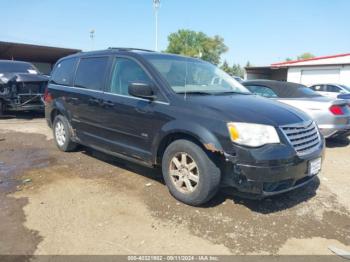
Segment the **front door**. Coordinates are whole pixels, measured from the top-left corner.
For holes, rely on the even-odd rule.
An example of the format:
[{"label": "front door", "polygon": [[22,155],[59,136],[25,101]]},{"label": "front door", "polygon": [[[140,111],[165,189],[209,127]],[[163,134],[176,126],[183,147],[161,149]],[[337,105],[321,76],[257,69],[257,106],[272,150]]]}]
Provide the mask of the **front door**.
[{"label": "front door", "polygon": [[134,97],[128,94],[128,88],[130,82],[141,82],[154,83],[151,77],[139,63],[130,58],[117,57],[114,62],[110,79],[110,83],[107,87],[103,97],[103,102],[105,109],[102,120],[105,131],[106,146],[109,150],[137,158],[142,159],[147,161],[151,159],[151,146],[153,135],[152,131],[156,128],[157,119],[156,115],[157,107],[163,105],[158,102]]}]

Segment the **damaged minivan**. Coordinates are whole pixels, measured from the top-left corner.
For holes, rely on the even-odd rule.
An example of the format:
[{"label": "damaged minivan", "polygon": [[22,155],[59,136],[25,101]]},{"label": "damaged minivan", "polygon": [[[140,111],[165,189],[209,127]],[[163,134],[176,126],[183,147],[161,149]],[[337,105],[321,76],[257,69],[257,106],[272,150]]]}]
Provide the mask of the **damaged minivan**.
[{"label": "damaged minivan", "polygon": [[200,205],[210,200],[222,186],[228,188],[233,192],[240,192],[247,196],[259,198],[283,193],[306,185],[316,178],[321,169],[325,142],[317,126],[311,118],[302,112],[287,105],[254,95],[238,82],[215,66],[202,60],[187,57],[136,49],[114,48],[107,50],[81,53],[66,57],[58,61],[53,70],[45,96],[45,113],[48,124],[53,130],[54,141],[61,151],[73,151],[79,143],[119,158],[152,167],[160,167],[166,184],[171,194],[177,199],[189,205]]},{"label": "damaged minivan", "polygon": [[40,72],[31,64],[26,62],[7,60],[0,60],[0,116],[6,111],[26,111],[28,110],[43,111],[44,107],[43,98],[44,92],[48,81],[48,77],[40,74]]}]

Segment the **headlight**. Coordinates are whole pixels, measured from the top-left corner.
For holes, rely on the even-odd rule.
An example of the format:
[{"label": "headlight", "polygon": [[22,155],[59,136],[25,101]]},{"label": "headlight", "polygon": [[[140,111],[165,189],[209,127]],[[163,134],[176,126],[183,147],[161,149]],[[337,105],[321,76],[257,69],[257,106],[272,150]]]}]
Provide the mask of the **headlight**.
[{"label": "headlight", "polygon": [[263,145],[268,144],[280,143],[280,140],[276,130],[273,126],[256,124],[246,123],[236,123],[232,122],[227,124],[228,129],[232,142],[243,145],[253,147],[258,147]]}]

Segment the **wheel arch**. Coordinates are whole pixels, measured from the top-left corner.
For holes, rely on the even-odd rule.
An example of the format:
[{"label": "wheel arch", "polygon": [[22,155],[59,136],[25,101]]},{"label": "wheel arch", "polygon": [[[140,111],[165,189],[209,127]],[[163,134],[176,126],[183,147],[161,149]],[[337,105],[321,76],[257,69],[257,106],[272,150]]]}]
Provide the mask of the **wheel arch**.
[{"label": "wheel arch", "polygon": [[222,147],[220,143],[213,133],[204,127],[197,124],[189,123],[180,122],[176,123],[172,123],[167,126],[163,127],[161,134],[155,140],[153,148],[153,160],[154,164],[159,165],[161,162],[162,156],[165,150],[169,144],[176,140],[181,139],[185,139],[195,143],[208,153],[212,153],[222,155],[224,152]]},{"label": "wheel arch", "polygon": [[55,101],[53,105],[52,109],[50,113],[50,121],[52,125],[54,121],[54,120],[57,115],[61,115],[65,116],[68,120],[72,119],[69,117],[70,115],[65,108],[59,101]]}]

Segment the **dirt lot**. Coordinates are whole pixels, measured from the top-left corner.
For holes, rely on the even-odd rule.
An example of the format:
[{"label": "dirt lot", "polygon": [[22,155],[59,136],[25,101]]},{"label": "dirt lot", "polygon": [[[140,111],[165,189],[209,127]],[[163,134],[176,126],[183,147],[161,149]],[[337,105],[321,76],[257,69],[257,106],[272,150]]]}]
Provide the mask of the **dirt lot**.
[{"label": "dirt lot", "polygon": [[350,251],[350,181],[350,146],[348,141],[328,143],[324,167],[318,181],[307,187],[281,196],[261,201],[249,201],[236,197],[220,194],[205,207],[199,208],[190,207],[179,203],[170,196],[162,181],[159,171],[148,169],[125,162],[85,148],[73,153],[62,153],[57,150],[52,140],[52,135],[43,118],[22,113],[17,119],[0,119],[0,254],[194,254],[330,254],[329,245]]}]

